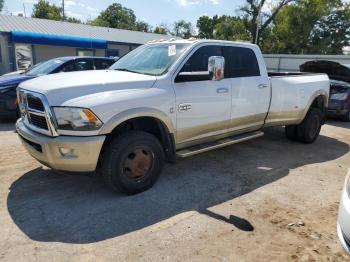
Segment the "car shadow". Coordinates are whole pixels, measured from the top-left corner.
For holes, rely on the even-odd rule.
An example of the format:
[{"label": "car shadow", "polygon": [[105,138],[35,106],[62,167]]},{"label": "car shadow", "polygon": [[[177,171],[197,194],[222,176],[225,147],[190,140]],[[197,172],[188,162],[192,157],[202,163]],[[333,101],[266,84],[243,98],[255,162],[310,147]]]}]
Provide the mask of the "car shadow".
[{"label": "car shadow", "polygon": [[349,145],[330,137],[320,136],[316,143],[308,145],[287,141],[281,128],[270,128],[265,131],[265,136],[254,140],[184,159],[180,159],[176,165],[166,165],[162,175],[159,180],[153,188],[140,194],[132,196],[126,196],[109,191],[98,178],[85,175],[59,174],[51,170],[39,168],[26,173],[11,185],[7,201],[8,210],[15,224],[30,238],[36,241],[72,243],[92,243],[112,238],[135,231],[165,220],[183,212],[195,211],[230,224],[234,227],[244,231],[254,231],[254,226],[249,222],[249,218],[240,218],[231,213],[228,218],[208,210],[213,206],[246,194],[258,188],[280,179],[288,175],[290,170],[304,165],[329,161],[340,157],[349,152]]},{"label": "car shadow", "polygon": [[13,120],[7,120],[2,119],[1,121],[0,119],[0,131],[15,131],[15,121]]}]

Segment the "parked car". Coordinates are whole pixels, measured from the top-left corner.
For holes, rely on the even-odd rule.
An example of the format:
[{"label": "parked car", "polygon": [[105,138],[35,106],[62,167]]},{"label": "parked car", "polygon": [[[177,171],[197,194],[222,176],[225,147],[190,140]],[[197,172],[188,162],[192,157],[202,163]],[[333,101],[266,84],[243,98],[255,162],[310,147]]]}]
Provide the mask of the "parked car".
[{"label": "parked car", "polygon": [[328,108],[328,116],[333,117],[341,117],[345,121],[350,121],[350,70],[349,65],[343,65],[339,63],[331,61],[310,61],[300,66],[300,71],[305,72],[324,73],[328,75],[331,80],[330,94],[330,98]]},{"label": "parked car", "polygon": [[338,220],[337,229],[339,238],[342,245],[349,255],[350,255],[350,170],[349,170],[341,197]]},{"label": "parked car", "polygon": [[22,83],[18,90],[21,112],[21,117],[16,124],[17,132],[23,144],[31,155],[42,163],[54,169],[69,171],[94,171],[98,169],[109,187],[127,194],[135,194],[150,188],[156,181],[161,172],[164,160],[174,162],[177,157],[187,157],[214,149],[262,136],[262,128],[268,126],[286,126],[286,134],[289,139],[306,143],[313,143],[317,138],[324,122],[329,93],[329,78],[326,74],[278,73],[268,74],[262,54],[258,46],[246,43],[208,40],[178,40],[146,44],[134,50],[119,60],[108,70],[89,72],[76,72],[46,76]]},{"label": "parked car", "polygon": [[24,72],[17,72],[13,74],[1,76],[0,79],[0,118],[16,117],[18,114],[18,106],[16,96],[16,89],[18,85],[24,81],[48,74],[52,74],[62,72],[78,71],[104,69],[109,67],[116,61],[112,58],[92,57],[60,57],[53,59],[38,64],[30,68]]}]

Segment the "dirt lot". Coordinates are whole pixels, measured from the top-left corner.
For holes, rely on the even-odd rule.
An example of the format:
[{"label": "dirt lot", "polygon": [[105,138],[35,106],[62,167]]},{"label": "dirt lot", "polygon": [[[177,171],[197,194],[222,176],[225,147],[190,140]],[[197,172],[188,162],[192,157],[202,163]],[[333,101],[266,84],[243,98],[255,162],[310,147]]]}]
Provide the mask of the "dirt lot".
[{"label": "dirt lot", "polygon": [[350,261],[339,244],[336,233],[336,221],[339,198],[347,170],[350,166],[350,124],[339,122],[331,122],[323,128],[321,137],[314,145],[305,145],[287,141],[281,128],[267,129],[265,137],[178,161],[177,165],[167,165],[162,176],[154,188],[139,195],[128,197],[112,193],[96,178],[87,175],[59,174],[40,165],[26,153],[13,131],[11,123],[0,123],[0,261],[244,261]]}]

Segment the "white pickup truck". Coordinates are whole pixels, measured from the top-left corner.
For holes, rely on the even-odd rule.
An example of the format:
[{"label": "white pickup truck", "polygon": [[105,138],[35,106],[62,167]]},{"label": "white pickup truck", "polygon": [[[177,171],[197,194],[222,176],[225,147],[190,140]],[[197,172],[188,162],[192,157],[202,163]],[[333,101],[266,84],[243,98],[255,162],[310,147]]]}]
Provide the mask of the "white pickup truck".
[{"label": "white pickup truck", "polygon": [[21,117],[16,124],[18,135],[30,154],[43,164],[54,169],[66,171],[97,171],[102,174],[107,185],[126,194],[133,194],[146,190],[154,184],[161,172],[164,161],[174,162],[177,157],[188,157],[192,155],[258,137],[263,135],[262,128],[270,126],[286,126],[286,135],[290,139],[310,144],[315,141],[325,120],[325,115],[329,94],[329,80],[326,74],[308,74],[268,73],[261,53],[258,46],[246,43],[209,40],[170,40],[151,43],[138,48],[117,61],[109,70],[66,73],[46,76],[22,83],[18,89],[18,95]]}]

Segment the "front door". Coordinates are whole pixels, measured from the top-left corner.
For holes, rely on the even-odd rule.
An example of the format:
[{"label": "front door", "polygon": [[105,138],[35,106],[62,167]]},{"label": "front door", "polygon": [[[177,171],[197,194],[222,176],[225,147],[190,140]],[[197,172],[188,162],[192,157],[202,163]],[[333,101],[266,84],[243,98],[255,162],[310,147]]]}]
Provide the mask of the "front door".
[{"label": "front door", "polygon": [[[174,87],[176,98],[177,130],[177,143],[184,143],[195,140],[227,132],[228,127],[231,115],[231,79],[223,79],[218,81],[210,80],[194,80],[178,83],[174,81]],[[190,57],[179,72],[199,72],[208,71],[208,60],[210,56],[222,56],[222,46],[207,45],[198,48]]]}]

